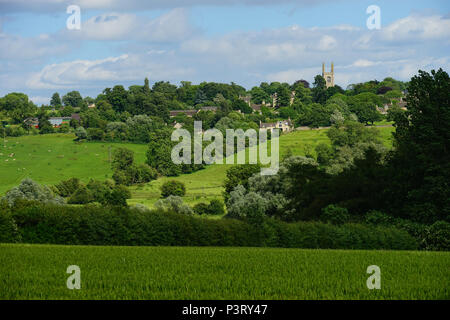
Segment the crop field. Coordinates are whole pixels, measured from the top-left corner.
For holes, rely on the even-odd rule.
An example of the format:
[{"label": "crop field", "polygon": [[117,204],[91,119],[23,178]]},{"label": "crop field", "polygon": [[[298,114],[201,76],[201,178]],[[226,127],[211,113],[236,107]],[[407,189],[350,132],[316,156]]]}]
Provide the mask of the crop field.
[{"label": "crop field", "polygon": [[[50,135],[28,136],[7,139],[6,148],[0,143],[0,195],[20,183],[22,179],[29,177],[41,184],[54,184],[66,179],[77,177],[86,183],[91,178],[101,180],[112,177],[112,172],[109,160],[109,152],[119,147],[125,147],[134,151],[136,163],[143,163],[146,158],[147,145],[141,144],[115,143],[99,142],[76,143],[72,134],[54,134]],[[183,200],[189,204],[208,201],[216,198],[220,198],[223,191],[223,182],[226,176],[226,171],[230,165],[210,165],[203,170],[175,177],[163,177],[148,184],[130,187],[132,198],[128,200],[130,205],[140,203],[150,207],[160,198],[160,187],[166,180],[176,180],[185,183],[187,192]],[[314,154],[314,147],[321,142],[330,143],[326,133],[327,129],[313,130],[298,131],[280,136],[280,154],[281,158],[289,152],[296,155]],[[389,127],[379,127],[380,135],[388,148],[392,145],[391,134],[395,128]]]},{"label": "crop field", "polygon": [[[450,252],[311,250],[296,249],[185,247],[103,247],[24,245],[0,245],[0,299],[195,299],[430,299],[450,299]],[[366,272],[369,265],[378,265],[381,271],[381,289],[368,290],[366,283],[369,276]],[[69,275],[65,272],[70,264],[80,267],[81,289],[69,290],[65,284]]]}]

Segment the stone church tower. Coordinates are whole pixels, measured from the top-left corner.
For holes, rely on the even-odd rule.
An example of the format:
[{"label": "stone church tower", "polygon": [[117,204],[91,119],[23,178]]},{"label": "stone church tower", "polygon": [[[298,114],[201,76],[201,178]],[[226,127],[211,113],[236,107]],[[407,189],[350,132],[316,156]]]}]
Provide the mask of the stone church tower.
[{"label": "stone church tower", "polygon": [[334,80],[334,64],[332,61],[331,66],[331,72],[325,72],[325,63],[322,64],[322,75],[326,82],[326,86],[327,88],[332,87],[335,85]]}]

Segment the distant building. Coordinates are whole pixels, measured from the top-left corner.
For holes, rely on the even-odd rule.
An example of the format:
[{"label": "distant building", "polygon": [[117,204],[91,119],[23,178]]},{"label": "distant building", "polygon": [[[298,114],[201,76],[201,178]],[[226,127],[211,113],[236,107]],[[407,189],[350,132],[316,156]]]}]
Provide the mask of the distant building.
[{"label": "distant building", "polygon": [[192,117],[199,111],[190,109],[191,110],[174,110],[170,111],[170,117],[175,117],[181,114],[185,114],[188,117]]},{"label": "distant building", "polygon": [[261,114],[262,114],[262,113],[261,109],[263,105],[261,104],[251,104],[251,108],[252,108],[254,112]]},{"label": "distant building", "polygon": [[214,106],[203,106],[205,107],[201,107],[199,111],[210,111],[215,113],[216,111],[217,113],[218,107]]},{"label": "distant building", "polygon": [[185,114],[188,117],[193,117],[193,116],[201,111],[205,111],[217,112],[218,108],[219,107],[213,106],[204,106],[197,110],[193,109],[183,110],[174,110],[170,111],[170,117],[175,117],[181,114]]},{"label": "distant building", "polygon": [[293,126],[292,122],[289,118],[288,120],[283,120],[271,123],[266,123],[260,122],[260,129],[264,129],[272,131],[274,129],[280,129],[280,131],[285,132],[289,132],[293,130],[294,129]]},{"label": "distant building", "polygon": [[251,97],[250,95],[242,96],[240,94],[239,99],[241,99],[242,100],[250,106],[251,106]]},{"label": "distant building", "polygon": [[322,77],[325,79],[326,85],[327,88],[336,86],[335,85],[334,72],[334,64],[332,61],[331,66],[331,72],[325,72],[325,63],[322,64]]},{"label": "distant building", "polygon": [[175,122],[173,126],[173,128],[177,129],[181,129],[183,126],[183,124]]},{"label": "distant building", "polygon": [[[62,126],[64,124],[70,124],[70,121],[73,119],[80,121],[80,115],[75,113],[70,116],[72,117],[50,117],[48,120],[53,127],[58,128]],[[24,120],[24,123],[28,124],[30,127],[39,128],[39,122],[38,118],[28,118]]]},{"label": "distant building", "polygon": [[70,117],[53,117],[49,118],[49,120],[50,124],[55,128],[59,128],[60,127],[64,124],[70,124],[70,122],[72,118]]}]

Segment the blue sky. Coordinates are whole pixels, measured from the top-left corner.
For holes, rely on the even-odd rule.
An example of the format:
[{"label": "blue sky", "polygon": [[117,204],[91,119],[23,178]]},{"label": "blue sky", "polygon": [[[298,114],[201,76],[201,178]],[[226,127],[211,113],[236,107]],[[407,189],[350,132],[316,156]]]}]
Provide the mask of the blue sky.
[{"label": "blue sky", "polygon": [[[202,81],[235,82],[249,88],[265,81],[281,81],[292,82],[299,79],[313,80],[314,75],[321,73],[321,63],[335,61],[336,83],[346,88],[348,84],[391,76],[401,80],[408,80],[419,68],[427,70],[440,67],[447,71],[450,64],[450,2],[445,0],[399,0],[395,1],[357,0],[304,0],[300,1],[276,0],[159,0],[147,1],[129,0],[125,1],[113,0],[0,0],[0,95],[15,91],[27,93],[36,104],[47,103],[52,93],[56,91],[63,94],[71,90],[78,90],[84,95],[97,96],[104,88],[119,84],[126,86],[143,83],[145,76],[152,82],[165,80],[176,84],[183,80],[198,83]],[[66,9],[72,3],[81,7],[81,30],[66,30],[67,16]],[[367,30],[366,7],[377,4],[381,10],[381,30]]]}]

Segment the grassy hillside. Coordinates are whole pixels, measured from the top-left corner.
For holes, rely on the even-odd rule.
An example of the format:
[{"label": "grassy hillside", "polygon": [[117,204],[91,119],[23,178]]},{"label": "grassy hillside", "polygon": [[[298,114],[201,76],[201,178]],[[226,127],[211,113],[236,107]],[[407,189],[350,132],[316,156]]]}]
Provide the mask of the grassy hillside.
[{"label": "grassy hillside", "polygon": [[111,143],[74,143],[75,136],[71,134],[52,134],[50,135],[23,136],[16,138],[7,138],[6,149],[3,143],[0,144],[0,194],[19,184],[22,179],[29,177],[42,184],[53,184],[68,178],[77,177],[86,182],[91,178],[103,180],[112,176],[109,160],[109,146],[113,150],[118,147],[124,146],[134,151],[136,160],[140,162],[145,161],[146,145]]},{"label": "grassy hillside", "polygon": [[[252,248],[138,247],[102,247],[23,245],[0,245],[0,299],[234,299],[450,299],[449,278],[450,252],[419,252],[397,251],[325,250]],[[78,265],[81,271],[81,290],[69,290],[65,284],[69,275],[65,272],[69,265]],[[375,264],[381,268],[381,290],[368,290],[366,283],[368,278],[367,267]]]},{"label": "grassy hillside", "polygon": [[[73,177],[77,177],[86,182],[91,178],[103,180],[112,176],[109,160],[109,147],[111,151],[119,147],[125,147],[134,151],[136,162],[141,163],[145,161],[146,145],[115,143],[77,143],[73,141],[74,136],[70,134],[54,134],[39,136],[27,136],[7,139],[6,146],[0,145],[0,194],[19,184],[22,179],[29,177],[42,184],[54,184],[62,180]],[[132,187],[132,197],[129,201],[130,204],[140,203],[150,206],[160,198],[159,186],[167,180],[177,180],[185,183],[187,190],[184,200],[190,204],[207,201],[220,197],[223,190],[222,186],[228,165],[210,165],[203,170],[190,174],[182,175],[178,177],[164,177],[145,185]],[[280,136],[280,157],[284,156],[288,151],[295,155],[314,154],[314,147],[321,142],[330,143],[325,130],[314,130],[298,131]],[[391,127],[378,128],[387,147],[392,146],[391,133],[395,130]]]}]

